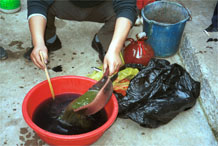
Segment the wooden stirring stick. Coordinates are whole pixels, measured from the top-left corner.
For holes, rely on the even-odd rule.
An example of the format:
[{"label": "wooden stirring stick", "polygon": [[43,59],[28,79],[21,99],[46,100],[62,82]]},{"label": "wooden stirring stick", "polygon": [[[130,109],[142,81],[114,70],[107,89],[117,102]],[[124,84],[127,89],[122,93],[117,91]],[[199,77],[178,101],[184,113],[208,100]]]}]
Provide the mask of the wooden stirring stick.
[{"label": "wooden stirring stick", "polygon": [[53,100],[55,99],[55,96],[53,88],[51,82],[47,68],[47,67],[44,61],[44,58],[41,51],[40,52],[40,56],[43,63],[45,67],[44,71],[45,69],[45,72],[49,85],[52,96]]}]

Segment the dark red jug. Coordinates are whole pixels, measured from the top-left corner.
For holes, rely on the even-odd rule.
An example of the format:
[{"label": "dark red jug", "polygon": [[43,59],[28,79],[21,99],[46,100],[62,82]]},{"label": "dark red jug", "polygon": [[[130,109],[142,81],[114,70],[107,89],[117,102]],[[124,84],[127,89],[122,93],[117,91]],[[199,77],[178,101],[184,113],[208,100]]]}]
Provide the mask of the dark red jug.
[{"label": "dark red jug", "polygon": [[135,64],[141,64],[145,66],[147,65],[150,60],[150,59],[154,57],[154,52],[151,46],[145,42],[147,39],[145,33],[140,33],[136,35],[137,41],[131,38],[127,38],[126,42],[127,41],[130,41],[130,43],[129,45],[125,47],[123,54],[125,63],[128,64],[134,63]]}]

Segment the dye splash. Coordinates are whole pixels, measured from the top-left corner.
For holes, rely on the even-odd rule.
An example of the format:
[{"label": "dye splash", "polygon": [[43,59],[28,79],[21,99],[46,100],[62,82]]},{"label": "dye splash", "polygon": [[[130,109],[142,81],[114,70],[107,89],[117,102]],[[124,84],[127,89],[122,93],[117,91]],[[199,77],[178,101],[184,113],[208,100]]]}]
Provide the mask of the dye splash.
[{"label": "dye splash", "polygon": [[60,64],[59,66],[53,67],[52,70],[56,72],[62,72],[62,66]]}]

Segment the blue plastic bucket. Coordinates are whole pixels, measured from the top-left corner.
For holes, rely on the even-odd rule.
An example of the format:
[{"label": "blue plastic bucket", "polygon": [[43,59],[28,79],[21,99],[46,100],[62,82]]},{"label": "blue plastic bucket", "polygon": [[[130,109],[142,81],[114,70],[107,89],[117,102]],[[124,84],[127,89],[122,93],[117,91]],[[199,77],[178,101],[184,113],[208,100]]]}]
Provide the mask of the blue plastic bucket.
[{"label": "blue plastic bucket", "polygon": [[159,1],[149,4],[143,8],[142,12],[143,22],[143,31],[146,32],[148,39],[146,42],[151,45],[154,50],[155,56],[162,57],[166,57],[174,55],[178,50],[186,22],[190,17],[190,13],[188,9],[183,7],[182,5],[174,2],[168,2]]}]

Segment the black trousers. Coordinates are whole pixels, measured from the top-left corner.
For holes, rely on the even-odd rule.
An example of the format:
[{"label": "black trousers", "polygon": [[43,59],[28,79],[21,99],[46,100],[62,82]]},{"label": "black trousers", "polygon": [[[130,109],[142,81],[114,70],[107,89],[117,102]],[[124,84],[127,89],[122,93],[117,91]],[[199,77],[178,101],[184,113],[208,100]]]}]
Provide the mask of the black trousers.
[{"label": "black trousers", "polygon": [[214,27],[218,29],[218,2],[217,2],[214,12],[212,19],[213,28]]},{"label": "black trousers", "polygon": [[115,12],[114,14],[113,8],[112,1],[107,1],[100,4],[96,6],[89,8],[81,8],[76,6],[68,0],[64,0],[66,1],[55,1],[49,9],[48,13],[46,30],[45,35],[45,39],[47,40],[56,34],[55,19],[55,17],[62,19],[68,20],[81,21],[89,21],[94,22],[105,23],[97,33],[99,39],[105,51],[107,51],[113,35],[115,25],[116,17]]}]

